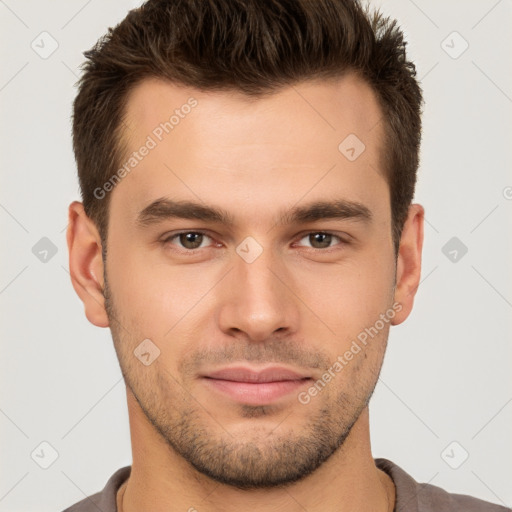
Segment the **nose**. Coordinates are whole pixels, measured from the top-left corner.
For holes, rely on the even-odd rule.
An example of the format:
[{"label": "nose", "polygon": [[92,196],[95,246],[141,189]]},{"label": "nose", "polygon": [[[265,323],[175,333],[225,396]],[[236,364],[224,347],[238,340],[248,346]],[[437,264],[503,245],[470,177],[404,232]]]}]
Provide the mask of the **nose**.
[{"label": "nose", "polygon": [[295,332],[299,329],[299,300],[294,291],[293,277],[286,270],[284,264],[280,264],[272,255],[270,250],[264,250],[257,259],[249,263],[235,253],[233,259],[233,268],[223,281],[221,302],[218,319],[219,325],[222,331],[231,335],[239,335],[243,332],[249,341],[259,342],[280,336],[288,335]]}]

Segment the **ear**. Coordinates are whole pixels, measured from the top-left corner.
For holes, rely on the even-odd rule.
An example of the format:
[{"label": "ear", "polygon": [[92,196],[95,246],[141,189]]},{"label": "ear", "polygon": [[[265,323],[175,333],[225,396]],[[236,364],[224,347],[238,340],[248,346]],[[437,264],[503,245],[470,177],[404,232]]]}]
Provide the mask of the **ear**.
[{"label": "ear", "polygon": [[420,282],[423,239],[424,215],[424,208],[419,204],[412,204],[409,208],[408,216],[403,228],[401,237],[397,262],[397,269],[396,284],[394,298],[395,302],[401,304],[402,308],[391,321],[391,325],[398,325],[407,319],[412,309],[415,295]]},{"label": "ear", "polygon": [[67,242],[69,253],[69,265],[72,284],[77,294],[83,302],[86,316],[91,323],[99,327],[108,327],[109,323],[106,311],[103,290],[104,286],[103,279],[103,266],[101,238],[95,224],[87,215],[81,202],[75,201],[69,205],[69,222],[67,230]]}]

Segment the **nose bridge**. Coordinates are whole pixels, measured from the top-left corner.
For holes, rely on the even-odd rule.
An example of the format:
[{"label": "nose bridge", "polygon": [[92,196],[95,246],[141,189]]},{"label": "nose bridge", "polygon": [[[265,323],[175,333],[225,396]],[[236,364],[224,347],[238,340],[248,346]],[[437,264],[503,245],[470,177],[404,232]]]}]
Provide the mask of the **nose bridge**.
[{"label": "nose bridge", "polygon": [[295,330],[298,322],[297,305],[294,300],[293,294],[283,282],[287,281],[283,271],[284,267],[278,261],[271,249],[255,245],[255,240],[245,240],[237,248],[233,258],[233,269],[226,284],[227,293],[221,307],[220,318],[221,328],[226,331],[235,330],[244,331],[251,340],[263,340],[272,336],[276,330]]}]

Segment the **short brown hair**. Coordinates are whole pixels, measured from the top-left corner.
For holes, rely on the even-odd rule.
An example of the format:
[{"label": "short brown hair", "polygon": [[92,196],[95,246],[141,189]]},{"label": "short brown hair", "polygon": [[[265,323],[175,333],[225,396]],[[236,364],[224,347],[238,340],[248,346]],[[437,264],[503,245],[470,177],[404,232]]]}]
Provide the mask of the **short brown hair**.
[{"label": "short brown hair", "polygon": [[79,90],[73,106],[73,144],[84,208],[87,214],[96,224],[105,244],[107,236],[109,195],[99,200],[94,192],[112,177],[120,167],[123,151],[121,138],[128,93],[144,79],[153,77],[208,91],[237,90],[255,98],[309,79],[339,78],[350,70],[356,72],[372,87],[383,112],[384,141],[383,170],[389,185],[394,249],[397,256],[401,234],[414,193],[420,146],[422,91],[417,81],[415,65],[407,60],[403,35],[395,20],[384,18],[380,12],[362,8],[358,0],[148,0],[141,7],[131,10],[122,22],[112,28],[84,55],[83,74],[78,82]]}]

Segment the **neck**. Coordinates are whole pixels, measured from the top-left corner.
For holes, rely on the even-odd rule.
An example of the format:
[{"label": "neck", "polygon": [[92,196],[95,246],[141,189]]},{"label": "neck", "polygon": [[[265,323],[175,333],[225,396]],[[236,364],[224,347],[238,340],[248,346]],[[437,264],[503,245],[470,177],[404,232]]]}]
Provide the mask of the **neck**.
[{"label": "neck", "polygon": [[253,512],[276,510],[292,512],[336,510],[342,512],[357,510],[361,512],[392,512],[395,499],[395,489],[391,478],[376,467],[370,450],[369,417],[367,407],[361,414],[341,448],[313,473],[300,481],[285,487],[269,489],[243,490],[219,483],[200,473],[168,446],[147,420],[132,395],[128,391],[128,402],[133,461],[129,479],[119,495],[122,500],[119,512],[138,512],[149,508],[154,512],[168,512],[170,503],[173,510],[211,512],[236,512],[249,509]]}]

